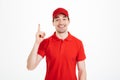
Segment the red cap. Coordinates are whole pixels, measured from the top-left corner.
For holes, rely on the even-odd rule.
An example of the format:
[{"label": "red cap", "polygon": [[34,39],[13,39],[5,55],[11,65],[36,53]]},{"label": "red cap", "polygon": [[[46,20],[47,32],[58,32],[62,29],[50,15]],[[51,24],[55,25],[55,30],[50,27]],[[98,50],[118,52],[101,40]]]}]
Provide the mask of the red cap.
[{"label": "red cap", "polygon": [[66,9],[62,8],[56,8],[58,9],[54,10],[53,14],[53,18],[57,16],[59,14],[63,14],[67,16],[69,16],[68,11]]}]

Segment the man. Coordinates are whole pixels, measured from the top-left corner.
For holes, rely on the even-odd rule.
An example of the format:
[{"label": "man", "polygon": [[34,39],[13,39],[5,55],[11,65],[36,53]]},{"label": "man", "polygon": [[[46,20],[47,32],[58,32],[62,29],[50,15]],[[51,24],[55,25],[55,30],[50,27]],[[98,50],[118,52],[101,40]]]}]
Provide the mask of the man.
[{"label": "man", "polygon": [[46,56],[46,63],[47,63],[46,67],[47,67],[45,80],[77,80],[76,73],[76,64],[78,68],[78,80],[86,80],[86,76],[85,61],[86,56],[85,55],[83,46],[82,41],[71,35],[70,32],[67,31],[68,26],[70,22],[69,15],[67,10],[63,8],[57,8],[57,9],[53,11],[53,27],[54,25],[56,30],[53,35],[48,38],[44,39],[45,33],[40,31],[40,25],[38,25],[38,30],[36,34],[36,40],[34,44],[33,48],[29,56],[28,55],[27,66],[28,70],[32,70],[36,68],[36,67],[42,59]]}]

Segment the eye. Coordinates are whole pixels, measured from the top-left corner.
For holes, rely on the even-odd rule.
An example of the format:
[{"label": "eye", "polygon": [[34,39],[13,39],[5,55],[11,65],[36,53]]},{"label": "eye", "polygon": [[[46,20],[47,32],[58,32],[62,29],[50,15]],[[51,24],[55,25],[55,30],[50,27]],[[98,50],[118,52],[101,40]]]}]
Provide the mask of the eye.
[{"label": "eye", "polygon": [[63,18],[64,21],[68,19],[67,18]]},{"label": "eye", "polygon": [[55,19],[56,22],[60,20],[59,19]]}]

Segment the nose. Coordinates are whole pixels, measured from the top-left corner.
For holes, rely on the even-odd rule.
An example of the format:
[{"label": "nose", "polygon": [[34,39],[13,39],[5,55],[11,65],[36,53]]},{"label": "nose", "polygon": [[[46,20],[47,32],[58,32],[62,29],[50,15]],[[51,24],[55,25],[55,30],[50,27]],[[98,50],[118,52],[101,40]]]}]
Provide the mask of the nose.
[{"label": "nose", "polygon": [[61,19],[59,22],[59,24],[63,24],[65,22]]}]

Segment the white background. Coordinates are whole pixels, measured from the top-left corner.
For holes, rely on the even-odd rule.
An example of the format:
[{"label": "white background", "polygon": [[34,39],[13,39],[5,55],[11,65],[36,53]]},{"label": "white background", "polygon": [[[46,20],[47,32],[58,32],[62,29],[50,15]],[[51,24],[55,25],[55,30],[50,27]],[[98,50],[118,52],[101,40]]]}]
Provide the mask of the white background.
[{"label": "white background", "polygon": [[66,8],[69,12],[70,16],[70,20],[71,22],[69,26],[69,31],[75,36],[82,40],[84,45],[87,58],[86,61],[87,76],[87,80],[120,80],[120,50],[120,17],[120,0],[73,0],[63,0],[65,1],[57,0],[51,0],[53,1],[47,0],[0,0],[0,80],[44,80],[45,72],[46,68],[45,59],[43,59],[36,69],[32,71],[28,71],[26,68],[26,61],[29,54],[33,46],[35,39],[35,34],[37,30],[37,24],[40,23],[41,25],[41,30],[46,32],[46,37],[50,36],[54,31],[55,30],[53,26],[52,25],[52,11],[58,7],[62,7]]}]

